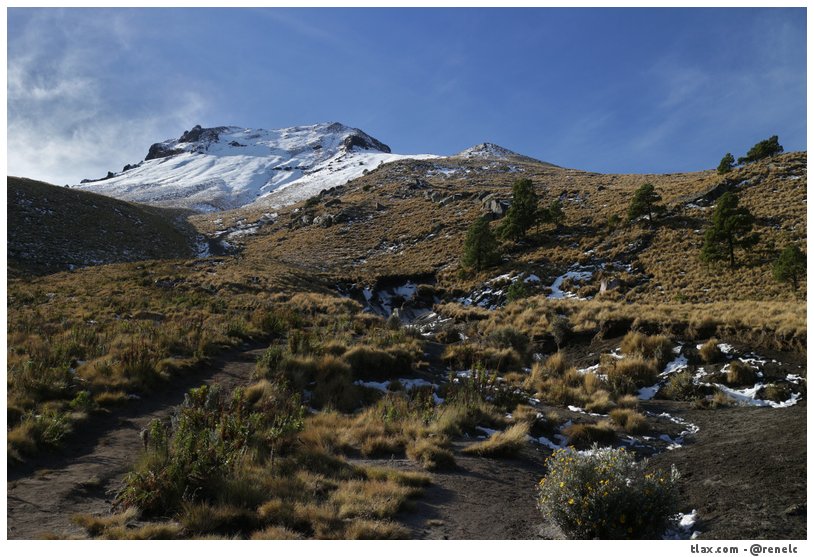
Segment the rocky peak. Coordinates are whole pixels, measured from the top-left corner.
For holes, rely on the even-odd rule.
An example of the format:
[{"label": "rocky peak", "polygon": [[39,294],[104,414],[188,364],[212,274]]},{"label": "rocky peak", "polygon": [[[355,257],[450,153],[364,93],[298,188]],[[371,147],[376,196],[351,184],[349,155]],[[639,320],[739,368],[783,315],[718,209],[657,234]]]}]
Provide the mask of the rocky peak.
[{"label": "rocky peak", "polygon": [[520,156],[518,154],[497,144],[485,142],[487,143],[481,143],[462,151],[454,156],[465,158],[496,158],[501,159]]}]

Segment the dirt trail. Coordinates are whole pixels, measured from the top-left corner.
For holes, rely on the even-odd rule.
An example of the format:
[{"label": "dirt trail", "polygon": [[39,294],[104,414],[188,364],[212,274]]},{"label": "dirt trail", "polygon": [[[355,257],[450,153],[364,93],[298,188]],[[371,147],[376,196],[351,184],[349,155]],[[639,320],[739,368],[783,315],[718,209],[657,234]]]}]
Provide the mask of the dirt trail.
[{"label": "dirt trail", "polygon": [[194,373],[178,378],[168,389],[113,413],[93,420],[92,425],[84,428],[80,425],[79,430],[69,441],[70,445],[60,454],[36,460],[8,471],[7,539],[35,539],[47,534],[62,537],[84,537],[84,531],[70,522],[71,515],[78,513],[109,513],[113,497],[123,478],[144,449],[139,433],[152,419],[167,417],[174,406],[181,403],[187,390],[202,383],[218,384],[227,390],[248,382],[257,356],[263,352],[263,345],[255,344],[222,355],[210,364],[202,367]]},{"label": "dirt trail", "polygon": [[[453,447],[457,469],[431,473],[432,482],[412,505],[397,516],[398,521],[410,529],[412,539],[449,539],[458,540],[481,539],[501,540],[522,539],[564,539],[557,527],[546,522],[536,505],[536,486],[544,471],[544,461],[551,451],[529,445],[517,457],[493,459],[462,454],[460,449],[470,443],[456,442]],[[389,460],[365,459],[353,460],[354,464],[393,467],[400,469],[426,472],[411,460],[394,458]]]}]

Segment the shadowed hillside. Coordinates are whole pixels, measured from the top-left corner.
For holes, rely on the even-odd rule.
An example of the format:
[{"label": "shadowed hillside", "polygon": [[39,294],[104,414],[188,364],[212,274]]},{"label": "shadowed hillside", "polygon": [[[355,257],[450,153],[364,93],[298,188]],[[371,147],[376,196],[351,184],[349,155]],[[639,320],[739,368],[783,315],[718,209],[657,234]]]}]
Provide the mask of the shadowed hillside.
[{"label": "shadowed hillside", "polygon": [[40,274],[108,263],[167,258],[189,258],[195,255],[195,231],[186,223],[184,211],[161,209],[124,202],[109,197],[60,187],[24,178],[8,177],[8,255],[11,274],[32,273]]}]

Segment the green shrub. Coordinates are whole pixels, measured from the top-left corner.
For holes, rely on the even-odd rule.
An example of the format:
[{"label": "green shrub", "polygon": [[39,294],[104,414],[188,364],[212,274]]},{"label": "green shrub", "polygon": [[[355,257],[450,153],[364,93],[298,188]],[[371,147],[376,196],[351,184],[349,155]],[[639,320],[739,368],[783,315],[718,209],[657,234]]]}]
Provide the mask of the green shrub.
[{"label": "green shrub", "polygon": [[264,351],[262,355],[257,358],[254,374],[255,378],[269,377],[276,372],[282,361],[284,356],[284,351],[283,346],[271,345]]},{"label": "green shrub", "polygon": [[539,505],[544,515],[555,522],[570,539],[658,539],[670,525],[676,513],[678,472],[674,468],[668,473],[662,471],[646,472],[646,461],[637,462],[633,453],[620,449],[595,449],[584,454],[562,449],[554,452],[546,461],[548,473],[539,483]]},{"label": "green shrub", "polygon": [[89,413],[96,409],[96,405],[89,391],[84,390],[79,392],[78,392],[69,404],[70,408],[77,411]]},{"label": "green shrub", "polygon": [[296,395],[292,396],[285,390],[266,389],[259,394],[252,394],[252,404],[248,401],[244,390],[236,389],[231,396],[222,395],[216,388],[203,386],[189,391],[171,430],[155,419],[149,426],[148,449],[137,469],[126,476],[124,488],[117,497],[117,502],[126,508],[136,507],[148,515],[165,515],[181,509],[182,504],[212,501],[233,478],[243,457],[253,448],[263,448],[273,459],[275,446],[285,437],[301,429],[303,422],[303,410]]},{"label": "green shrub", "polygon": [[697,399],[702,394],[699,388],[694,382],[692,372],[688,371],[685,371],[673,374],[659,392],[659,396],[667,399],[679,401],[688,401]]},{"label": "green shrub", "polygon": [[572,333],[572,327],[567,317],[561,315],[557,315],[550,320],[549,331],[551,335],[552,335],[558,348],[564,345]]},{"label": "green shrub", "polygon": [[518,280],[510,285],[506,292],[507,301],[511,303],[511,302],[525,298],[530,295],[530,291],[528,286],[523,280]]}]

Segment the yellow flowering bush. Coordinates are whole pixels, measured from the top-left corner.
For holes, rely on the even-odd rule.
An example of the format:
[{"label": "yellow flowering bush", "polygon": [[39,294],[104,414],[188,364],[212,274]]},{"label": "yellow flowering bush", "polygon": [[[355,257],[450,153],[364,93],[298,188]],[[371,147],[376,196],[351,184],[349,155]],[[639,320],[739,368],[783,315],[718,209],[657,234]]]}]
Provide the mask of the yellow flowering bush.
[{"label": "yellow flowering bush", "polygon": [[592,450],[580,453],[570,449],[558,449],[545,461],[549,473],[539,482],[539,506],[544,515],[555,522],[570,539],[659,539],[671,524],[677,512],[676,484],[678,473],[674,467],[668,472],[659,471],[651,472],[645,469],[646,461],[637,462],[633,453],[622,449],[600,449],[595,446]]}]

